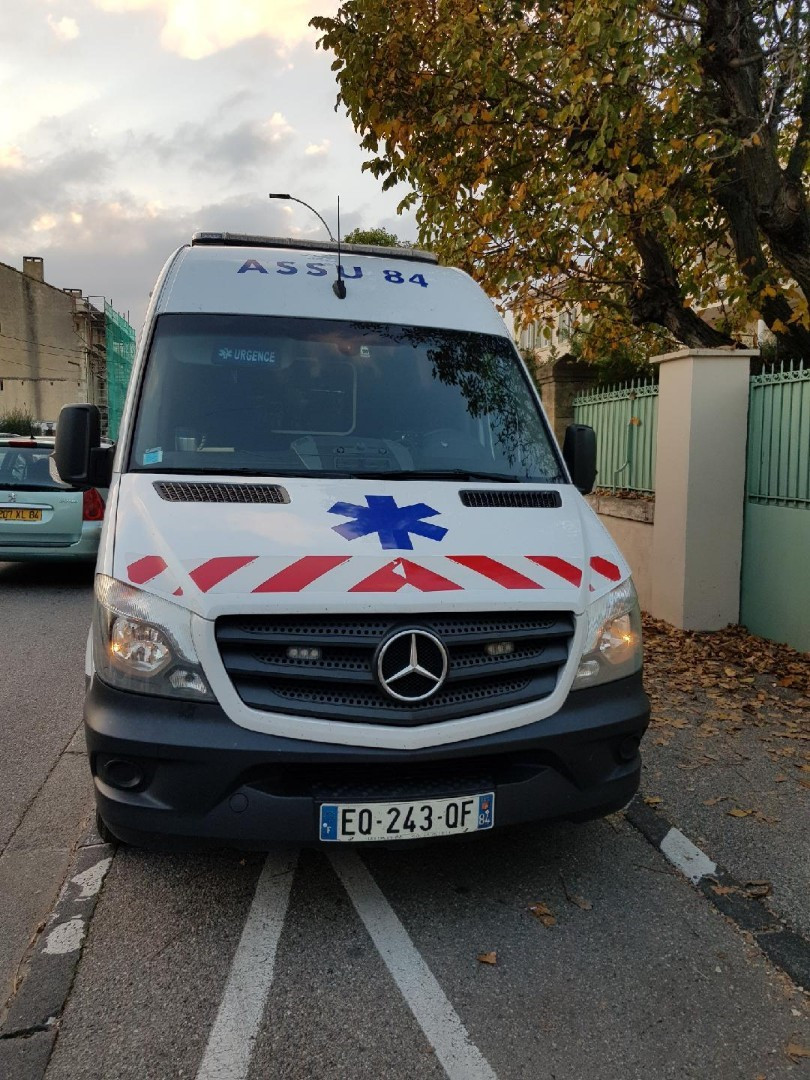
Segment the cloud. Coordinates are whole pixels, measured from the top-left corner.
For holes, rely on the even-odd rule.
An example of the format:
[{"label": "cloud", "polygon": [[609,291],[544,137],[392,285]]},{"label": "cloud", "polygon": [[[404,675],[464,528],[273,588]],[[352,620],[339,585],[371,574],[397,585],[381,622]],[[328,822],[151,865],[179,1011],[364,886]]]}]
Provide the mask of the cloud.
[{"label": "cloud", "polygon": [[200,59],[254,37],[264,36],[278,42],[283,48],[291,48],[307,39],[311,40],[316,34],[307,25],[315,14],[330,14],[338,8],[338,0],[212,0],[93,0],[98,7],[109,12],[155,11],[162,20],[161,41],[164,48],[192,60]]},{"label": "cloud", "polygon": [[0,170],[0,236],[5,247],[11,246],[10,238],[24,234],[28,226],[39,232],[51,229],[50,221],[69,211],[76,199],[85,198],[107,179],[111,161],[106,152],[92,149],[72,149],[29,165],[22,161],[15,167]]},{"label": "cloud", "polygon": [[57,217],[52,214],[46,213],[41,215],[31,223],[32,231],[36,233],[50,231],[56,228],[59,223]]},{"label": "cloud", "polygon": [[137,158],[149,153],[163,164],[170,163],[181,165],[193,172],[214,171],[243,179],[257,167],[273,164],[286,144],[294,138],[294,130],[281,113],[275,112],[266,121],[246,120],[227,130],[216,131],[214,119],[184,122],[168,135],[131,135],[125,151]]},{"label": "cloud", "polygon": [[[31,234],[17,245],[17,251],[38,253],[45,257],[46,281],[60,287],[67,285],[82,288],[85,295],[103,295],[138,328],[142,323],[151,289],[163,264],[175,248],[189,242],[195,231],[229,231],[239,233],[281,235],[289,234],[280,207],[268,202],[265,196],[239,196],[194,208],[162,205],[153,201],[140,201],[123,191],[110,198],[92,198],[74,203],[70,213],[63,215],[55,228],[46,233]],[[81,217],[82,221],[70,221],[71,214]]]},{"label": "cloud", "polygon": [[313,157],[322,157],[328,154],[330,146],[330,139],[325,139],[319,144],[310,144],[304,152],[306,156]]},{"label": "cloud", "polygon": [[50,13],[47,17],[48,24],[56,36],[62,41],[66,42],[74,40],[78,37],[80,32],[76,20],[70,17],[65,16],[58,20]]},{"label": "cloud", "polygon": [[14,100],[13,108],[8,104],[0,113],[0,143],[17,142],[38,125],[48,120],[65,116],[95,101],[100,93],[99,89],[87,82],[71,81],[41,81],[37,79],[21,93],[20,87],[13,86],[13,80],[9,79],[0,87],[9,101]]},{"label": "cloud", "polygon": [[8,144],[0,147],[0,170],[7,169],[21,169],[24,163],[24,158],[22,152],[18,146]]},{"label": "cloud", "polygon": [[262,125],[262,132],[267,140],[272,143],[277,143],[283,141],[289,136],[293,134],[293,129],[288,123],[283,115],[278,112],[274,112],[270,118]]}]

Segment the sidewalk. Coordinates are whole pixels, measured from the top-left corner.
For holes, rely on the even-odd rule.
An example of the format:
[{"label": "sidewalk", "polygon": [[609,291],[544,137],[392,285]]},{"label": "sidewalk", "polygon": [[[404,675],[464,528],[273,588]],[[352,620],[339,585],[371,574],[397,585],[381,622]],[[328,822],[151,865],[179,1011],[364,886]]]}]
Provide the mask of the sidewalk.
[{"label": "sidewalk", "polygon": [[652,702],[652,722],[643,745],[642,795],[647,803],[658,808],[696,844],[727,869],[753,896],[765,896],[772,911],[802,935],[810,936],[810,656],[755,637],[738,626],[714,633],[683,632],[645,616],[645,685]]}]

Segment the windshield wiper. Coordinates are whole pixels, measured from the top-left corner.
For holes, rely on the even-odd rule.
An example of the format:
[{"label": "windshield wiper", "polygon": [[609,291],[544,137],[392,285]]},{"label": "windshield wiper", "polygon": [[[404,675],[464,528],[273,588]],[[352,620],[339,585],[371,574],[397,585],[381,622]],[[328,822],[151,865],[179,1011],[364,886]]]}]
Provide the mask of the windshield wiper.
[{"label": "windshield wiper", "polygon": [[183,467],[171,467],[158,464],[154,466],[134,466],[128,471],[138,473],[195,475],[240,476],[262,477],[268,479],[287,477],[304,478],[311,477],[348,479],[357,475],[348,471],[328,470],[308,470],[305,465],[295,469],[255,468]]},{"label": "windshield wiper", "polygon": [[365,479],[396,480],[424,479],[430,480],[489,481],[507,483],[534,482],[509,474],[474,470],[456,469],[431,469],[415,470],[397,470],[373,472],[352,472],[352,477]]}]

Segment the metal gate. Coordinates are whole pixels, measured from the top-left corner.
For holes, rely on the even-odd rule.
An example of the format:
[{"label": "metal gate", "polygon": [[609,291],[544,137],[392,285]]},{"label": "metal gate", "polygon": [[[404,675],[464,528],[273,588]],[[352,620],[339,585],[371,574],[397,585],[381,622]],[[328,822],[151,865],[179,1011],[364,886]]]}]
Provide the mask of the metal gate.
[{"label": "metal gate", "polygon": [[749,408],[745,515],[744,520],[740,622],[755,634],[810,652],[810,367],[791,367],[751,377]]}]

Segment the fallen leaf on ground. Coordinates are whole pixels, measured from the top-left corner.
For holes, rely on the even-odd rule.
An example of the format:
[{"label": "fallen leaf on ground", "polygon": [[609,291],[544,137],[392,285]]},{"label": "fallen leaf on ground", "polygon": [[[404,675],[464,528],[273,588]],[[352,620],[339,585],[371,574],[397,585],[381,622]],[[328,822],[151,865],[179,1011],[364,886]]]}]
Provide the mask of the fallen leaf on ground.
[{"label": "fallen leaf on ground", "polygon": [[497,951],[492,951],[490,952],[482,953],[477,956],[477,961],[482,964],[493,965],[497,963]]},{"label": "fallen leaf on ground", "polygon": [[708,807],[714,806],[718,804],[723,801],[727,801],[732,797],[723,795],[724,796],[719,796],[705,800],[703,804]]},{"label": "fallen leaf on ground", "polygon": [[758,880],[756,881],[748,881],[745,885],[745,889],[749,896],[753,898],[762,898],[771,894],[772,890],[772,883],[766,880]]},{"label": "fallen leaf on ground", "polygon": [[539,903],[529,904],[528,910],[542,923],[544,927],[548,928],[556,924],[556,918],[546,904]]},{"label": "fallen leaf on ground", "polygon": [[791,1042],[786,1046],[786,1053],[796,1064],[802,1058],[806,1058],[810,1057],[810,1048],[804,1046],[800,1044]]},{"label": "fallen leaf on ground", "polygon": [[567,901],[583,910],[592,910],[592,903],[581,896],[571,893],[567,885],[564,876],[560,870],[559,874],[564,893]]},{"label": "fallen leaf on ground", "polygon": [[737,818],[745,818],[754,814],[753,809],[746,809],[734,808],[726,812],[727,816],[731,816]]},{"label": "fallen leaf on ground", "polygon": [[724,886],[719,884],[711,886],[713,892],[717,895],[723,896],[735,893],[739,891],[736,886]]},{"label": "fallen leaf on ground", "polygon": [[568,901],[582,910],[586,910],[587,911],[592,909],[592,903],[583,897],[575,894],[571,894],[567,896]]},{"label": "fallen leaf on ground", "polygon": [[650,806],[655,806],[659,804],[663,801],[662,797],[658,796],[645,796],[643,799],[644,803]]}]

